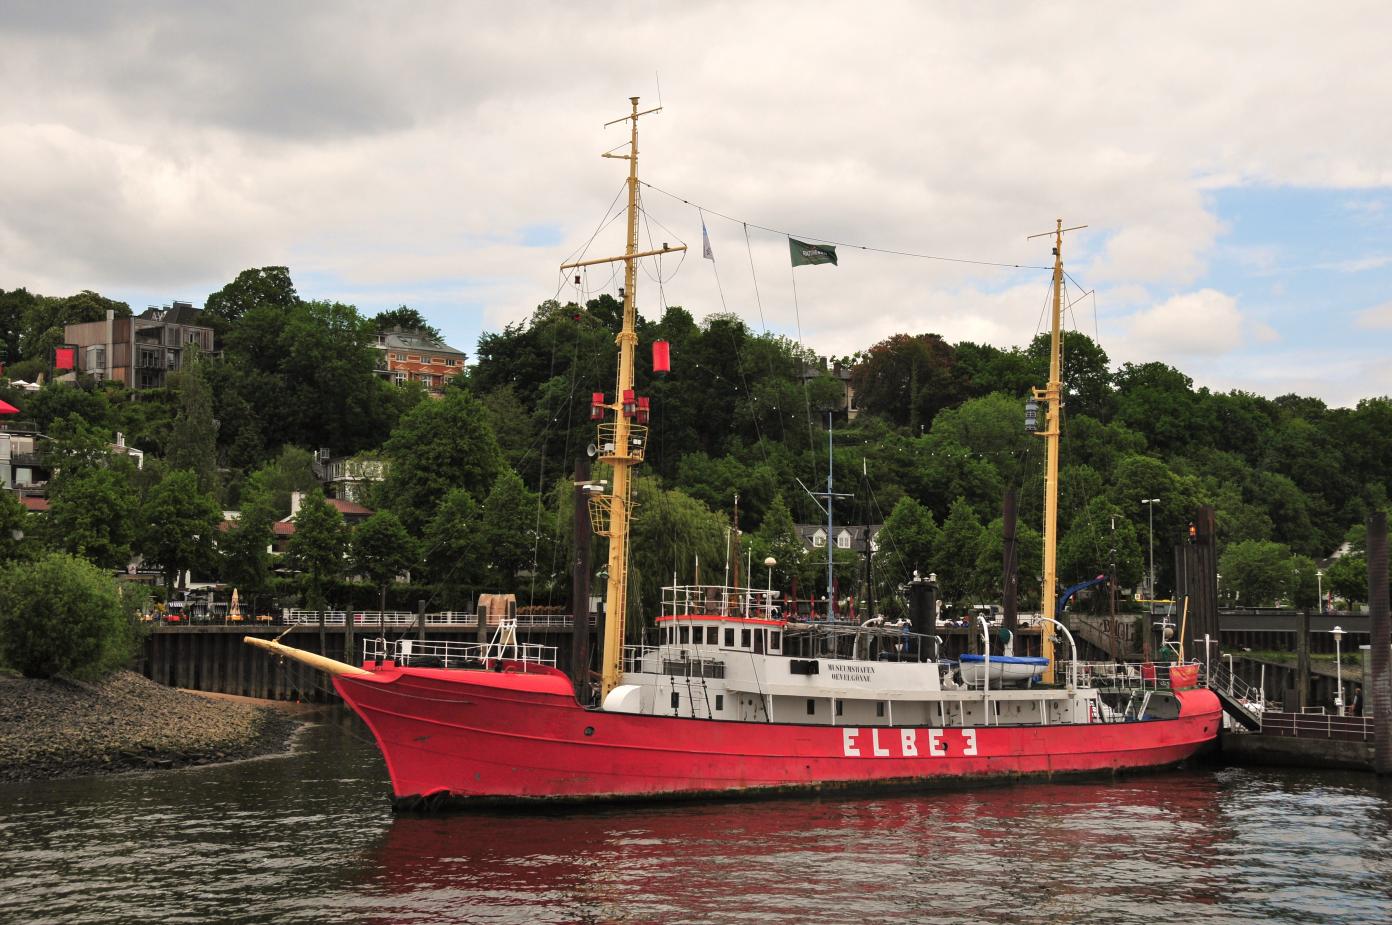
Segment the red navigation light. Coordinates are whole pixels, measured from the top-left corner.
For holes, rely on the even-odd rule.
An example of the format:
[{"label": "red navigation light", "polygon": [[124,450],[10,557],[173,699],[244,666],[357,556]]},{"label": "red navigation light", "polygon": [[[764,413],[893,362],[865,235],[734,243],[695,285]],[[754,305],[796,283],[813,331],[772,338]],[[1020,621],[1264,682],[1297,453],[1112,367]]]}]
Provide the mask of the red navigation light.
[{"label": "red navigation light", "polygon": [[670,343],[664,340],[658,340],[653,343],[652,349],[654,374],[660,377],[665,377],[670,371]]},{"label": "red navigation light", "polygon": [[650,418],[650,399],[645,396],[640,396],[637,400],[637,422],[640,424],[647,424]]},{"label": "red navigation light", "polygon": [[605,397],[603,392],[593,392],[592,397],[591,421],[602,421],[605,416]]},{"label": "red navigation light", "polygon": [[623,391],[622,402],[622,409],[624,416],[631,419],[635,416],[636,408],[635,392],[631,388]]}]

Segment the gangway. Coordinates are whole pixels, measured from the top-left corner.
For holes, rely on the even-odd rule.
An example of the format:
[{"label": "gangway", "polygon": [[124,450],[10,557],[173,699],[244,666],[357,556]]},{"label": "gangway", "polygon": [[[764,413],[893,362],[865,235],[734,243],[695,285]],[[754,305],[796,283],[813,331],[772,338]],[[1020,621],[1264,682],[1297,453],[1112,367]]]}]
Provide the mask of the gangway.
[{"label": "gangway", "polygon": [[1264,711],[1264,692],[1258,690],[1234,675],[1226,666],[1220,663],[1210,666],[1205,675],[1206,685],[1217,697],[1225,713],[1248,731],[1257,732],[1262,731],[1262,715]]}]

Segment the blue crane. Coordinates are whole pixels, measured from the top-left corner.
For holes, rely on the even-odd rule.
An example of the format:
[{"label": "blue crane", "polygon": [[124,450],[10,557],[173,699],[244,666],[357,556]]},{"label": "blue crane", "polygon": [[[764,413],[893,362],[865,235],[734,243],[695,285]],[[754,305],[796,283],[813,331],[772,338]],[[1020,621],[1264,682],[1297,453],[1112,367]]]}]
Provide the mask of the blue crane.
[{"label": "blue crane", "polygon": [[1093,578],[1073,585],[1065,589],[1059,599],[1056,613],[1063,614],[1067,602],[1072,596],[1079,592],[1103,583],[1108,580],[1106,574],[1100,574]]}]

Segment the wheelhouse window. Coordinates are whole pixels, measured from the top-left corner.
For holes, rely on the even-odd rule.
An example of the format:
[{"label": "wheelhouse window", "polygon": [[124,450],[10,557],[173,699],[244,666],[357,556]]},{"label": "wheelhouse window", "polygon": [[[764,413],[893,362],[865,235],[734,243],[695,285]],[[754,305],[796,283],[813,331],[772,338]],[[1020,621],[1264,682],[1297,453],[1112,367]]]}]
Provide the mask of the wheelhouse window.
[{"label": "wheelhouse window", "polygon": [[715,710],[718,712],[723,710],[723,694],[715,694]]},{"label": "wheelhouse window", "polygon": [[733,648],[735,644],[734,628],[726,628],[725,631],[724,645],[728,648]]},{"label": "wheelhouse window", "polygon": [[684,645],[689,643],[689,628],[685,626],[679,627],[679,643]]},{"label": "wheelhouse window", "polygon": [[752,634],[750,629],[743,629],[741,632],[741,648],[747,649],[751,647],[752,641]]},{"label": "wheelhouse window", "polygon": [[816,711],[816,701],[812,698],[808,698],[806,702],[806,711],[809,716],[815,715]]},{"label": "wheelhouse window", "polygon": [[769,638],[769,647],[770,651],[777,651],[781,650],[781,632],[777,631],[770,631]]},{"label": "wheelhouse window", "polygon": [[670,704],[673,709],[678,709],[680,705],[680,692],[673,690],[670,696]]}]

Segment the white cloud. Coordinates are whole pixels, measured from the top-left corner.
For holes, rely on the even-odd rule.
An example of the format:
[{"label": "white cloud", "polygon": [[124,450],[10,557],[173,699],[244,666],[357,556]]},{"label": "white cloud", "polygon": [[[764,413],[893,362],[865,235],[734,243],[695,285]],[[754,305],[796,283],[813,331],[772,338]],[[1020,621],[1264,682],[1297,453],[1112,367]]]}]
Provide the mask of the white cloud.
[{"label": "white cloud", "polygon": [[1127,336],[1143,350],[1170,353],[1222,354],[1237,348],[1242,342],[1242,318],[1232,297],[1210,288],[1177,296],[1132,316]]},{"label": "white cloud", "polygon": [[1366,330],[1392,330],[1392,301],[1377,306],[1363,310],[1357,313],[1354,320],[1355,327]]}]

